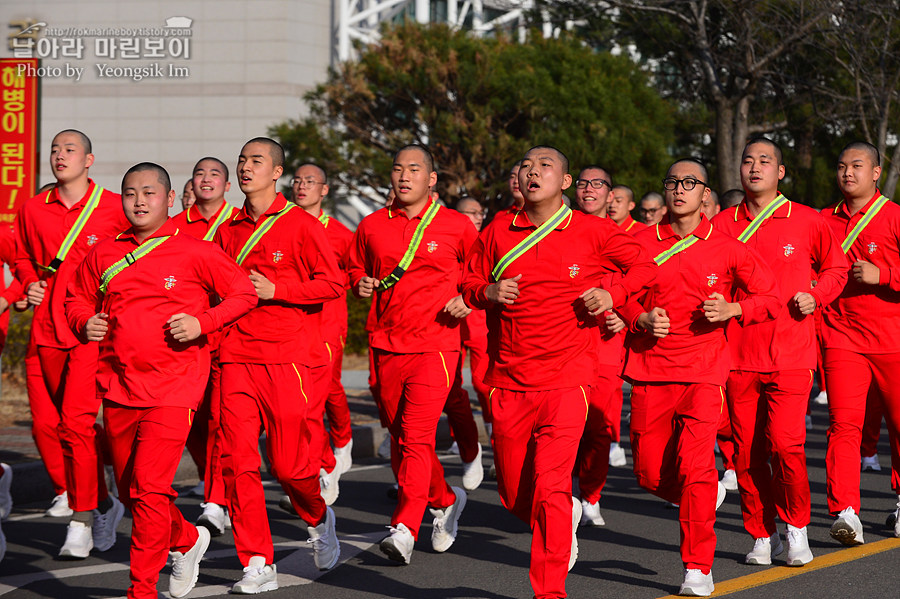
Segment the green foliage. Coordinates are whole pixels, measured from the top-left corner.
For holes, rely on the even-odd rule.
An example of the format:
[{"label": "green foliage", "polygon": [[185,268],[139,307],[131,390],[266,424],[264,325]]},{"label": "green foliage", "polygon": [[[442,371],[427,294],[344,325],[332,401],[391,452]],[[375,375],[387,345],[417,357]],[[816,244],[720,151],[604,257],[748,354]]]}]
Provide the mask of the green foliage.
[{"label": "green foliage", "polygon": [[2,355],[2,371],[24,379],[24,360],[28,344],[33,311],[29,309],[21,313],[10,309],[10,318],[6,341]]},{"label": "green foliage", "polygon": [[361,299],[356,297],[351,293],[347,293],[348,317],[348,332],[344,350],[345,354],[365,354],[368,349],[368,336],[365,330],[365,325],[371,303],[371,298]]},{"label": "green foliage", "polygon": [[569,158],[574,172],[581,165],[600,163],[610,170],[617,181],[639,189],[656,188],[674,140],[672,107],[650,86],[648,78],[626,57],[594,51],[575,38],[545,39],[535,34],[528,43],[516,43],[504,37],[479,38],[439,25],[404,24],[384,30],[380,44],[360,48],[360,60],[343,64],[329,74],[329,79],[305,96],[311,114],[306,118],[280,124],[270,131],[287,147],[292,166],[309,159],[320,163],[351,192],[374,188],[386,195],[393,152],[406,143],[425,143],[433,150],[439,171],[438,190],[450,202],[467,193],[496,209],[502,205],[508,170],[533,144],[557,145]]}]

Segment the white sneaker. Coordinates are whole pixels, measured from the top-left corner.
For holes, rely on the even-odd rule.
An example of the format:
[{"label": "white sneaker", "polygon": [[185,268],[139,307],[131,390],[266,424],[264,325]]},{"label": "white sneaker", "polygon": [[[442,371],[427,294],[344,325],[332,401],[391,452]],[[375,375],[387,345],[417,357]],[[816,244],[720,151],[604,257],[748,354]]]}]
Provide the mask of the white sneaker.
[{"label": "white sneaker", "polygon": [[13,504],[11,493],[11,486],[13,475],[12,467],[5,463],[0,463],[0,469],[4,473],[0,477],[0,521],[6,520],[11,512]]},{"label": "white sneaker", "polygon": [[721,482],[727,491],[738,491],[738,484],[735,470],[729,469],[724,472],[722,477]]},{"label": "white sneaker", "polygon": [[626,466],[627,462],[624,450],[618,443],[611,443],[609,455],[609,465],[615,467],[621,467]]},{"label": "white sneaker", "polygon": [[605,521],[600,512],[599,507],[599,502],[591,503],[583,499],[581,500],[582,512],[580,520],[580,526],[605,526]]},{"label": "white sneaker", "polygon": [[73,513],[68,503],[67,492],[64,492],[58,495],[53,499],[50,507],[46,510],[45,515],[49,517],[61,518],[66,517],[71,517]]},{"label": "white sneaker", "polygon": [[492,423],[485,423],[485,429],[487,436],[489,440],[492,438]]},{"label": "white sneaker", "polygon": [[336,465],[330,473],[323,468],[320,469],[320,474],[319,478],[321,495],[327,507],[334,504],[339,495],[339,486],[340,470]]},{"label": "white sneaker", "polygon": [[450,447],[446,450],[446,453],[454,455],[458,455],[460,454],[458,445],[457,441],[454,440]]},{"label": "white sneaker", "polygon": [[727,492],[725,486],[720,480],[717,484],[717,488],[716,511],[717,511],[723,503],[726,497]]},{"label": "white sneaker", "polygon": [[112,465],[104,465],[104,473],[105,481],[107,488],[109,494],[117,498],[119,495],[115,477],[114,469]]},{"label": "white sneaker", "polygon": [[187,491],[187,496],[205,497],[205,484],[202,479],[199,483]]},{"label": "white sneaker", "polygon": [[93,546],[92,529],[81,522],[72,521],[68,523],[66,538],[64,544],[59,552],[59,557],[73,559],[84,559],[88,557]]},{"label": "white sneaker", "polygon": [[496,464],[494,463],[489,467],[488,477],[493,480],[496,480],[497,478]]},{"label": "white sneaker", "polygon": [[572,537],[568,570],[569,572],[573,568],[577,560],[578,554],[577,529],[582,517],[582,502],[573,496],[572,499]]},{"label": "white sneaker", "polygon": [[883,469],[880,465],[878,454],[877,453],[873,455],[868,457],[861,457],[861,471],[865,471],[869,470],[879,472]]},{"label": "white sneaker", "polygon": [[335,566],[340,556],[340,544],[336,535],[335,524],[335,515],[331,507],[327,507],[325,521],[317,526],[308,526],[307,529],[309,536],[308,542],[313,545],[314,557],[315,566],[320,570],[329,570]]},{"label": "white sneaker", "polygon": [[415,541],[411,533],[404,524],[399,523],[395,526],[388,526],[391,534],[380,542],[380,550],[390,559],[406,565],[410,563],[412,553]]},{"label": "white sneaker", "polygon": [[113,505],[106,513],[100,513],[98,509],[93,510],[93,516],[94,520],[92,528],[92,533],[93,545],[98,551],[103,552],[112,548],[116,541],[116,535],[117,527],[123,518],[125,510],[124,506],[115,496],[109,495]]},{"label": "white sneaker", "polygon": [[266,564],[264,556],[252,556],[249,561],[248,566],[243,569],[244,574],[241,580],[233,585],[231,589],[231,593],[236,594],[256,594],[278,589],[276,565],[272,564]]},{"label": "white sneaker", "polygon": [[451,487],[457,498],[452,505],[442,509],[429,509],[430,513],[434,516],[433,524],[433,528],[431,540],[433,549],[437,552],[445,552],[451,547],[455,540],[458,530],[458,521],[467,502],[467,497],[465,492],[457,487]]},{"label": "white sneaker", "polygon": [[852,507],[848,507],[840,512],[830,530],[831,536],[846,546],[852,546],[859,545],[864,543],[862,526],[859,518]]},{"label": "white sneaker", "polygon": [[786,566],[802,566],[811,562],[814,557],[809,547],[807,532],[807,527],[797,528],[789,524],[786,527],[787,553]]},{"label": "white sneaker", "polygon": [[377,451],[377,454],[379,458],[391,460],[391,437],[390,433],[386,433]]},{"label": "white sneaker", "polygon": [[813,400],[815,404],[820,405],[828,405],[828,397],[826,391],[821,391]]},{"label": "white sneaker", "polygon": [[334,450],[334,454],[336,461],[336,468],[340,468],[340,474],[343,474],[350,470],[352,466],[352,453],[353,441],[352,438],[347,444],[342,447],[336,448]]},{"label": "white sneaker", "polygon": [[462,475],[463,488],[467,491],[473,491],[479,487],[483,480],[484,476],[484,469],[482,455],[482,445],[479,442],[477,455],[472,462],[463,462],[463,477]]},{"label": "white sneaker", "polygon": [[199,572],[199,564],[208,548],[210,541],[210,533],[205,527],[197,527],[198,533],[198,538],[192,548],[185,553],[177,552],[169,552],[172,563],[172,569],[169,579],[169,592],[172,597],[177,598],[184,597],[193,589],[197,581]]},{"label": "white sneaker", "polygon": [[201,503],[203,509],[203,513],[198,518],[196,525],[206,528],[212,536],[221,536],[226,530],[231,528],[231,521],[225,509],[221,506],[211,502]]},{"label": "white sneaker", "polygon": [[[282,495],[279,500],[279,507],[284,511],[293,515],[298,515],[292,504],[290,497],[287,495]],[[229,520],[230,523],[230,517]]]},{"label": "white sneaker", "polygon": [[900,501],[898,501],[897,506],[897,510],[888,516],[886,523],[889,528],[893,528],[895,537],[900,537]]},{"label": "white sneaker", "polygon": [[705,575],[698,569],[686,569],[683,582],[680,588],[679,595],[684,596],[699,596],[703,597],[710,596],[714,591],[714,586],[711,572]]},{"label": "white sneaker", "polygon": [[771,565],[773,557],[780,555],[783,551],[783,544],[779,534],[776,530],[770,537],[764,537],[755,539],[754,547],[751,552],[746,555],[745,559],[745,563],[751,565]]}]

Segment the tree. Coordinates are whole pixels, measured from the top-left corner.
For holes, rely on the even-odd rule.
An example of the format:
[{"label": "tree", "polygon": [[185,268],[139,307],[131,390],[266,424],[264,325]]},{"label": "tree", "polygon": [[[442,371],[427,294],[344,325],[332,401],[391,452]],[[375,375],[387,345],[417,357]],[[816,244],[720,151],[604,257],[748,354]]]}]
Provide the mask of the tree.
[{"label": "tree", "polygon": [[479,38],[439,25],[425,26],[405,24],[385,29],[380,43],[359,48],[359,61],[343,63],[331,71],[327,80],[305,96],[310,116],[275,126],[271,132],[283,142],[294,165],[309,159],[320,163],[353,193],[368,193],[373,189],[386,193],[393,153],[398,147],[415,142],[428,144],[439,167],[439,186],[442,197],[451,201],[466,193],[498,208],[509,169],[533,144],[552,144],[568,155],[573,169],[585,164],[602,163],[621,181],[639,190],[657,187],[672,143],[672,109],[650,85],[647,77],[629,59],[595,51],[573,38],[544,39],[537,36],[521,44],[503,37]]},{"label": "tree", "polygon": [[785,127],[784,109],[794,98],[782,87],[778,72],[779,58],[815,51],[810,40],[832,27],[833,18],[841,12],[842,2],[838,0],[775,0],[755,2],[736,2],[732,0],[609,0],[602,2],[587,0],[560,0],[546,3],[562,19],[580,18],[586,30],[609,30],[609,21],[614,22],[620,46],[634,48],[654,73],[656,85],[668,97],[676,99],[687,109],[701,101],[714,115],[714,125],[709,132],[714,134],[719,187],[724,190],[740,186],[738,166],[743,145],[751,134],[778,131]]}]

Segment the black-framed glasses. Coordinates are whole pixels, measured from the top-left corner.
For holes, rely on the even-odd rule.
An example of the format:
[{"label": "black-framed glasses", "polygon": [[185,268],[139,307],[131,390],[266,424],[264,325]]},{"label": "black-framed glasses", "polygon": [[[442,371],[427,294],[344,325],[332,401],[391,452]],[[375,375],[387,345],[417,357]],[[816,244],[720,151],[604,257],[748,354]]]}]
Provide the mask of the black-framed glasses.
[{"label": "black-framed glasses", "polygon": [[589,185],[595,189],[601,189],[605,185],[611,188],[611,184],[607,181],[601,178],[597,178],[593,179],[576,179],[575,184],[576,188],[581,189],[586,189]]},{"label": "black-framed glasses", "polygon": [[701,185],[707,188],[707,184],[695,178],[690,177],[682,179],[671,178],[666,178],[662,181],[664,189],[668,191],[675,191],[680,183],[684,191],[692,191],[697,185]]}]

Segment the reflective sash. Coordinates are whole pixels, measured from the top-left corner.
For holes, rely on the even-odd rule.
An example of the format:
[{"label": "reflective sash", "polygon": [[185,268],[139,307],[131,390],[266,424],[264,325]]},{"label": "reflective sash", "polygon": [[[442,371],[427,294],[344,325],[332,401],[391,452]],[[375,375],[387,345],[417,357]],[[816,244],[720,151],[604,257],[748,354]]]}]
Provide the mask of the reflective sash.
[{"label": "reflective sash", "polygon": [[[101,293],[105,294],[112,279],[134,263],[139,259],[145,256],[171,238],[172,236],[158,237],[152,238],[139,245],[136,249],[126,255],[105,270],[101,277],[101,284],[99,289]],[[174,235],[178,234],[177,228]]]},{"label": "reflective sash", "polygon": [[214,221],[207,232],[203,237],[203,240],[212,241],[217,230],[225,221],[233,217],[233,215],[236,209],[226,203],[223,206],[219,214]]},{"label": "reflective sash", "polygon": [[393,271],[379,282],[378,289],[383,290],[391,287],[399,281],[411,264],[424,235],[425,230],[438,212],[440,207],[438,204],[433,202],[426,211],[414,232],[407,249],[399,264],[393,270]]},{"label": "reflective sash", "polygon": [[562,205],[551,217],[526,237],[502,257],[492,270],[491,274],[495,282],[500,280],[501,275],[512,263],[542,240],[571,214],[571,209],[563,203]]},{"label": "reflective sash", "polygon": [[692,234],[687,237],[674,244],[672,247],[656,256],[654,260],[657,265],[661,265],[677,254],[685,250],[696,242],[700,240],[700,238]]},{"label": "reflective sash", "polygon": [[236,258],[236,262],[240,265],[246,258],[249,253],[269,230],[274,225],[276,221],[295,207],[293,204],[287,204],[284,208],[275,214],[267,218],[262,225],[257,228],[244,245]]},{"label": "reflective sash", "polygon": [[766,219],[770,218],[780,207],[790,202],[783,194],[779,193],[775,200],[754,218],[741,234],[736,238],[745,244],[756,232]]},{"label": "reflective sash", "polygon": [[104,190],[100,185],[96,185],[84,208],[79,216],[65,237],[55,257],[48,266],[41,265],[36,263],[36,266],[40,269],[51,273],[55,273],[62,263],[71,249],[93,212],[99,204],[100,198]]},{"label": "reflective sash", "polygon": [[323,213],[319,215],[318,219],[326,228],[328,225],[328,221],[329,223],[330,218],[329,216]]},{"label": "reflective sash", "polygon": [[861,233],[870,223],[883,206],[890,201],[884,195],[879,195],[872,207],[858,222],[848,234],[841,246],[844,253],[846,254]]}]

